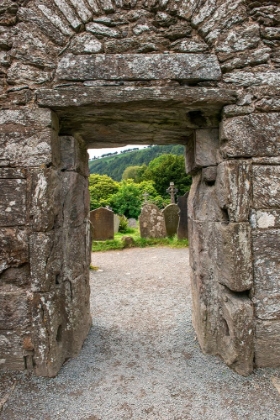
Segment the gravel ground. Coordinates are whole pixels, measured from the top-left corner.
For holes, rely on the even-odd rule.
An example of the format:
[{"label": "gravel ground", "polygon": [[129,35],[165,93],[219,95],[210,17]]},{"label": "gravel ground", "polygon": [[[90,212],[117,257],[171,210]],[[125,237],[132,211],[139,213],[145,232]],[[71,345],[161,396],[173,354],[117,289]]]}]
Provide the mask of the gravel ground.
[{"label": "gravel ground", "polygon": [[93,326],[80,355],[65,364],[57,377],[52,379],[38,378],[23,374],[2,374],[0,388],[0,420],[7,420],[50,420],[54,419],[85,420],[121,420],[130,419],[141,420],[234,419],[280,420],[280,394],[280,369],[260,369],[247,378],[239,376],[224,365],[218,358],[201,354],[191,322],[191,303],[187,249],[171,249],[163,247],[159,248],[131,249],[92,254],[92,264],[100,268],[91,274],[91,294]]}]

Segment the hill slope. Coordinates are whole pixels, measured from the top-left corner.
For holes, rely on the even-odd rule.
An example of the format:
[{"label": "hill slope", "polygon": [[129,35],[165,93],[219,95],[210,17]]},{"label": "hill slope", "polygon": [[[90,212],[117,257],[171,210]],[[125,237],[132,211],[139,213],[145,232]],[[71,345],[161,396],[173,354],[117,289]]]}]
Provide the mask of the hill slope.
[{"label": "hill slope", "polygon": [[159,146],[149,146],[145,149],[128,151],[118,154],[113,154],[89,161],[89,165],[90,173],[93,174],[93,173],[102,175],[106,174],[118,182],[122,179],[122,175],[126,167],[139,165],[140,166],[144,164],[148,165],[150,161],[163,154],[168,153],[179,155],[184,155],[184,146],[180,145],[173,145]]}]

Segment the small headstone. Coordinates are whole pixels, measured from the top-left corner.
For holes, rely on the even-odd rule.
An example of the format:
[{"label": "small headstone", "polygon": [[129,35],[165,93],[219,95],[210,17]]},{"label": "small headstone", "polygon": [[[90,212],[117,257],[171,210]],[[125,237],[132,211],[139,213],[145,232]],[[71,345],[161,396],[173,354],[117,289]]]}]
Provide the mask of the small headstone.
[{"label": "small headstone", "polygon": [[135,244],[135,242],[133,238],[129,236],[123,236],[121,239],[123,243],[124,248],[130,248],[134,246]]},{"label": "small headstone", "polygon": [[90,212],[90,220],[92,224],[93,228],[93,240],[98,240],[102,241],[112,239],[114,238],[114,212],[106,208],[101,207]]},{"label": "small headstone", "polygon": [[169,204],[163,209],[164,219],[165,217],[166,232],[168,237],[170,237],[174,236],[177,232],[178,225],[179,219],[179,207],[175,204]]},{"label": "small headstone", "polygon": [[129,218],[128,221],[128,227],[135,228],[137,228],[137,220],[133,218]]},{"label": "small headstone", "polygon": [[114,234],[118,233],[120,224],[120,216],[119,216],[116,214],[114,214]]},{"label": "small headstone", "polygon": [[183,196],[178,196],[177,200],[178,202],[178,206],[180,211],[179,214],[179,221],[177,233],[177,236],[179,240],[186,239],[188,239],[188,198],[189,192],[188,192]]},{"label": "small headstone", "polygon": [[153,204],[147,204],[143,206],[139,219],[140,232],[141,238],[161,238],[166,237],[166,230],[164,216],[157,206]]}]

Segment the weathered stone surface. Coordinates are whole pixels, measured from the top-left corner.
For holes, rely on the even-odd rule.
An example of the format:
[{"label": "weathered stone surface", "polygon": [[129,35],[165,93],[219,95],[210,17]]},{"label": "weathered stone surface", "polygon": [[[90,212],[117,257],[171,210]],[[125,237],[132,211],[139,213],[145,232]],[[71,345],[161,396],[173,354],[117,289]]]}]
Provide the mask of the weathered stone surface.
[{"label": "weathered stone surface", "polygon": [[253,339],[254,341],[254,314],[253,305],[251,301],[248,297],[235,294],[225,290],[221,291],[222,309],[222,315],[220,332],[222,332],[219,342],[219,353],[229,367],[233,368],[238,373],[245,376],[250,374],[253,370],[254,350]]},{"label": "weathered stone surface", "polygon": [[257,367],[278,367],[280,362],[280,329],[279,320],[256,320],[255,331],[255,363]]},{"label": "weathered stone surface", "polygon": [[60,163],[61,169],[64,173],[65,170],[70,171],[74,171],[80,174],[85,177],[89,176],[88,160],[88,156],[86,144],[79,137],[75,138],[68,136],[59,136],[60,148]]},{"label": "weathered stone surface", "polygon": [[233,71],[231,70],[242,68],[249,66],[255,66],[259,64],[264,64],[268,62],[270,58],[270,48],[261,48],[256,50],[249,53],[248,52],[238,53],[237,55],[221,64],[221,69],[223,73]]},{"label": "weathered stone surface", "polygon": [[175,235],[177,232],[178,225],[179,221],[179,207],[175,204],[168,204],[163,210],[164,217],[165,221],[166,231],[167,236],[171,237]]},{"label": "weathered stone surface", "polygon": [[279,71],[275,70],[270,71],[268,70],[264,72],[258,72],[240,71],[236,72],[228,73],[223,76],[223,80],[225,83],[232,84],[236,86],[248,87],[251,86],[259,86],[263,85],[276,86],[276,87],[280,85],[280,76]]},{"label": "weathered stone surface", "polygon": [[157,206],[153,204],[145,204],[142,209],[139,218],[140,235],[144,238],[161,238],[166,237],[166,230],[165,221],[163,213],[159,210]]},{"label": "weathered stone surface", "polygon": [[[219,354],[231,368],[243,375],[247,375],[252,371],[254,351],[253,345],[254,329],[253,307],[252,302],[248,297],[243,294],[234,293],[219,284],[219,273],[217,269],[217,258],[215,241],[219,236],[220,223],[199,222],[189,219],[190,256],[193,304],[193,322],[201,348],[205,353]],[[225,254],[229,250],[229,259],[231,250],[224,249]]]},{"label": "weathered stone surface", "polygon": [[69,52],[73,53],[74,54],[84,54],[82,53],[90,54],[94,54],[102,52],[102,46],[101,42],[92,35],[90,34],[85,33],[77,35],[73,38],[72,39],[69,48]]},{"label": "weathered stone surface", "polygon": [[251,210],[250,219],[250,223],[252,228],[257,229],[278,228],[280,228],[280,209],[276,209],[272,210],[270,209],[254,210],[255,209]]},{"label": "weathered stone surface", "polygon": [[103,241],[115,238],[114,237],[114,214],[111,210],[101,207],[101,208],[94,210],[90,212],[90,220],[92,224],[93,228],[93,240],[99,240]]},{"label": "weathered stone surface", "polygon": [[5,366],[5,369],[13,371],[17,370],[21,371],[26,368],[25,363],[24,352],[22,346],[22,339],[21,335],[13,330],[8,331],[6,330],[0,330],[0,337],[1,359],[0,366]]},{"label": "weathered stone surface", "polygon": [[270,114],[252,114],[224,120],[221,125],[221,131],[220,138],[222,143],[220,149],[224,157],[240,157],[263,156],[275,156],[280,154],[280,144],[279,140],[280,130],[280,122],[278,113],[272,113]]},{"label": "weathered stone surface", "polygon": [[245,115],[253,113],[255,111],[255,107],[252,105],[243,106],[235,105],[228,105],[223,108],[223,116],[227,118],[228,118]]},{"label": "weathered stone surface", "polygon": [[228,54],[234,52],[247,50],[253,48],[257,46],[260,40],[259,25],[255,24],[242,27],[236,27],[220,35],[218,39],[218,45],[215,50],[220,53],[220,52]]},{"label": "weathered stone surface", "polygon": [[2,151],[2,159],[8,160],[11,166],[26,166],[24,167],[38,166],[42,164],[49,164],[52,160],[52,145],[55,140],[55,121],[50,110],[36,108],[33,110],[26,109],[6,110],[0,111],[0,147]]},{"label": "weathered stone surface", "polygon": [[118,55],[108,57],[107,55],[83,56],[78,57],[70,55],[65,56],[59,61],[56,77],[60,80],[78,80],[82,81],[99,79],[104,80],[148,80],[169,79],[194,81],[207,80],[219,80],[221,76],[220,69],[215,55],[191,54],[182,54],[162,55],[158,54],[148,55],[141,54],[141,55],[134,54]]},{"label": "weathered stone surface", "polygon": [[186,173],[194,173],[200,168],[209,166],[216,165],[217,161],[217,157],[216,157],[219,144],[218,129],[201,129],[195,131],[195,138],[187,143],[186,150]]},{"label": "weathered stone surface", "polygon": [[25,290],[21,288],[17,288],[16,286],[7,285],[1,290],[0,303],[0,331],[7,330],[12,330],[15,326],[19,330],[23,330],[27,327],[29,322],[28,311],[29,309],[28,296]]},{"label": "weathered stone surface", "polygon": [[216,184],[211,181],[207,181],[200,172],[193,176],[193,181],[189,195],[188,203],[188,211],[189,215],[193,220],[208,221],[228,221],[228,217],[226,213],[221,209],[218,203],[216,189],[214,184]]},{"label": "weathered stone surface", "polygon": [[[67,292],[64,287],[64,290],[59,289],[50,293],[37,293],[33,295],[32,305],[33,307],[33,341],[35,349],[40,349],[40,351],[35,351],[34,357],[35,367],[35,371],[37,375],[46,376],[55,376],[63,362],[69,355],[69,330],[67,330],[68,320],[65,305],[65,300],[64,296]],[[55,318],[52,314],[56,314]],[[67,299],[70,299],[69,294]]]},{"label": "weathered stone surface", "polygon": [[60,204],[61,195],[60,178],[59,173],[51,168],[45,169],[35,169],[31,172],[29,181],[30,199],[28,217],[29,215],[29,225],[31,225],[33,230],[38,232],[49,231],[53,229],[55,223],[58,225],[62,223],[61,202]]},{"label": "weathered stone surface", "polygon": [[280,286],[279,263],[279,245],[280,247],[279,233],[279,229],[270,229],[268,230],[255,230],[252,235],[253,239],[254,276],[254,299],[256,315],[260,319],[280,319]]},{"label": "weathered stone surface", "polygon": [[135,246],[135,242],[133,238],[134,237],[128,236],[124,236],[121,238],[123,245],[123,247],[126,248],[130,248],[134,246]]},{"label": "weathered stone surface", "polygon": [[218,130],[214,129],[208,130],[210,129],[204,129],[202,130],[196,130],[195,143],[195,164],[199,167],[210,166],[216,164],[216,156],[218,144]]},{"label": "weathered stone surface", "polygon": [[258,165],[253,165],[253,206],[255,209],[280,208],[280,189],[279,180],[280,170],[280,166]]},{"label": "weathered stone surface", "polygon": [[209,47],[206,43],[201,40],[190,39],[187,39],[183,40],[177,41],[172,44],[173,49],[175,52],[186,53],[201,53],[207,51]]},{"label": "weathered stone surface", "polygon": [[61,236],[62,232],[50,231],[52,232],[45,233],[41,232],[32,234],[30,238],[30,252],[31,274],[31,287],[33,292],[47,292],[54,288],[61,280],[61,274],[63,271],[63,253],[62,240]]},{"label": "weathered stone surface", "polygon": [[256,109],[262,112],[272,112],[276,111],[279,112],[280,110],[280,99],[276,97],[277,98],[264,98],[258,101],[255,105]]},{"label": "weathered stone surface", "polygon": [[24,228],[10,227],[0,228],[0,273],[10,267],[17,267],[28,262],[29,253],[28,250],[28,239],[26,230]]},{"label": "weathered stone surface", "polygon": [[30,270],[28,262],[27,264],[23,264],[19,267],[12,267],[5,270],[0,274],[0,278],[1,284],[5,284],[3,283],[15,285],[19,287],[29,285],[30,283]]},{"label": "weathered stone surface", "polygon": [[133,228],[137,228],[138,226],[137,220],[134,218],[129,218],[128,221],[128,226]]},{"label": "weathered stone surface", "polygon": [[251,164],[245,160],[237,161],[231,161],[223,162],[217,166],[217,172],[216,187],[217,195],[217,199],[220,207],[228,213],[229,222],[247,222],[249,217],[250,200],[252,187],[251,176]]},{"label": "weathered stone surface", "polygon": [[251,289],[253,282],[253,271],[251,245],[251,233],[249,223],[215,223],[213,226],[212,239],[213,249],[216,249],[213,253],[215,268],[215,272],[218,282],[226,286],[231,290],[236,292],[240,292]]},{"label": "weathered stone surface", "polygon": [[179,208],[179,219],[177,231],[177,236],[179,240],[188,239],[188,198],[189,192],[187,192],[182,196],[178,196],[177,199],[177,204]]},{"label": "weathered stone surface", "polygon": [[0,179],[0,187],[2,199],[0,205],[0,226],[15,226],[24,225],[26,222],[26,180],[22,179]]},{"label": "weathered stone surface", "polygon": [[108,37],[117,38],[121,37],[121,33],[117,29],[109,28],[105,25],[99,23],[95,23],[93,22],[86,25],[86,29],[95,35],[100,36],[104,36]]},{"label": "weathered stone surface", "polygon": [[120,224],[120,216],[119,216],[116,214],[114,214],[114,234],[118,233]]},{"label": "weathered stone surface", "polygon": [[207,107],[207,104],[212,106],[217,105],[221,109],[223,105],[233,103],[237,101],[237,95],[235,91],[229,89],[205,87],[187,87],[177,86],[176,88],[167,86],[163,87],[159,86],[155,87],[137,86],[112,86],[108,87],[104,81],[104,86],[100,87],[77,87],[58,89],[38,89],[36,92],[39,105],[43,107],[50,107],[53,109],[58,109],[64,107],[76,107],[75,112],[77,112],[77,107],[115,103],[115,104],[148,101],[152,102],[171,101],[175,106],[178,102],[183,104],[185,109],[189,107],[192,109],[203,106]]}]

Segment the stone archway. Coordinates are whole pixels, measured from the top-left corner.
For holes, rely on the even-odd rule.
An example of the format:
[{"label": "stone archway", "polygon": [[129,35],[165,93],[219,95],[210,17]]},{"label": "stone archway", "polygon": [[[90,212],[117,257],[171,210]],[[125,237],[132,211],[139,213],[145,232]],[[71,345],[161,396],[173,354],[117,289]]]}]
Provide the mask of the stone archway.
[{"label": "stone archway", "polygon": [[[0,302],[0,358],[2,367],[14,369],[34,369],[38,375],[54,376],[64,360],[78,353],[90,326],[88,295],[89,238],[86,148],[92,145],[124,144],[130,141],[161,144],[174,142],[186,145],[186,168],[194,177],[189,203],[194,314],[194,325],[203,351],[218,354],[240,374],[249,374],[254,366],[278,366],[280,362],[278,261],[279,237],[279,113],[278,94],[279,74],[277,70],[277,6],[270,0],[262,7],[247,1],[213,3],[207,1],[143,3],[79,0],[20,1],[15,5],[7,1],[0,23],[3,73],[0,119],[0,178],[3,194],[0,210]],[[270,13],[272,7],[276,17],[272,20]]]}]

